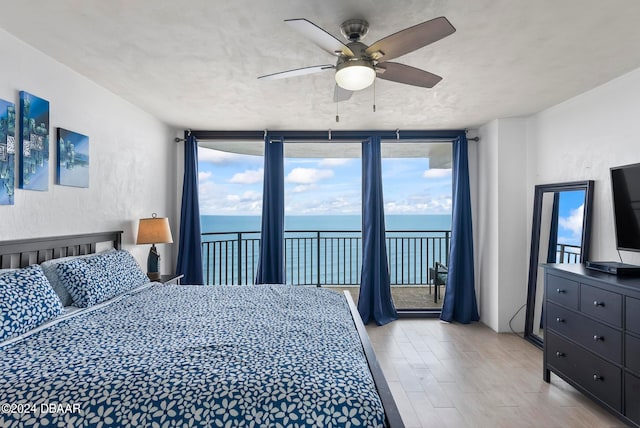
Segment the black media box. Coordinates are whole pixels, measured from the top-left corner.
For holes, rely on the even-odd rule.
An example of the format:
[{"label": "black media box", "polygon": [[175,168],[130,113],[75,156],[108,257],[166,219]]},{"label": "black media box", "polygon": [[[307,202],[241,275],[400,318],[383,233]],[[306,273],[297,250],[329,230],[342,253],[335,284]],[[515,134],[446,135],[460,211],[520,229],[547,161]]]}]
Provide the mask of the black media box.
[{"label": "black media box", "polygon": [[586,268],[610,274],[619,276],[636,277],[640,277],[640,266],[627,264],[618,262],[606,261],[586,261]]}]

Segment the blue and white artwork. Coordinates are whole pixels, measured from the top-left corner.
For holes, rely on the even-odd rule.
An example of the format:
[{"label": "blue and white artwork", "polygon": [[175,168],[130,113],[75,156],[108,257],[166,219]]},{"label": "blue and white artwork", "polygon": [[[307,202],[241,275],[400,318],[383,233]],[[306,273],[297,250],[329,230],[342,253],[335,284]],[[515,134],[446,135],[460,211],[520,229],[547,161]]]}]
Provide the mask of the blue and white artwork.
[{"label": "blue and white artwork", "polygon": [[21,155],[19,161],[19,187],[23,189],[44,191],[48,190],[49,164],[49,101],[20,90],[20,129]]},{"label": "blue and white artwork", "polygon": [[15,181],[15,152],[16,148],[15,135],[15,126],[16,122],[15,109],[15,104],[4,100],[0,100],[0,205],[14,205]]},{"label": "blue and white artwork", "polygon": [[58,127],[57,139],[58,137],[57,151],[56,184],[69,186],[89,188],[89,139],[87,136]]}]

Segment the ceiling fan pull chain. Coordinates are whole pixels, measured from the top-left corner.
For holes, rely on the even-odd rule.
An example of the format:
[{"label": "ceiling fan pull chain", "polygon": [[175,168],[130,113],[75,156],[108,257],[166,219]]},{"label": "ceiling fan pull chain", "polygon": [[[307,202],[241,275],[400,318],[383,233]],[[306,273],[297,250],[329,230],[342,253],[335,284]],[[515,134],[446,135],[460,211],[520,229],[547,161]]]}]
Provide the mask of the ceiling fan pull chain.
[{"label": "ceiling fan pull chain", "polygon": [[340,122],[339,121],[339,111],[338,109],[339,105],[339,101],[336,100],[336,123]]},{"label": "ceiling fan pull chain", "polygon": [[373,86],[373,111],[375,114],[376,110],[376,102],[375,104],[376,96],[376,84],[374,79]]}]

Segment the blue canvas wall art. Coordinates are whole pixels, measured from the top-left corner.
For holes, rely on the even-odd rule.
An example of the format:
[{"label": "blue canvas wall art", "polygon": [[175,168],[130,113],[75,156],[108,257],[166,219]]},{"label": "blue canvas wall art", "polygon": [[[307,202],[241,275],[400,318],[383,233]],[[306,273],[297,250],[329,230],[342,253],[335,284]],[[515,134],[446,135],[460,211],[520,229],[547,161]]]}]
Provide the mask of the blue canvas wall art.
[{"label": "blue canvas wall art", "polygon": [[14,205],[15,181],[15,152],[16,148],[15,135],[16,114],[15,104],[4,100],[0,100],[0,205]]},{"label": "blue canvas wall art", "polygon": [[44,191],[48,190],[49,164],[49,102],[24,91],[20,91],[20,132],[21,154],[19,161],[19,187],[23,189]]},{"label": "blue canvas wall art", "polygon": [[56,151],[57,155],[56,184],[78,187],[89,188],[89,138],[84,135],[71,131],[59,127],[57,135],[58,140]]}]

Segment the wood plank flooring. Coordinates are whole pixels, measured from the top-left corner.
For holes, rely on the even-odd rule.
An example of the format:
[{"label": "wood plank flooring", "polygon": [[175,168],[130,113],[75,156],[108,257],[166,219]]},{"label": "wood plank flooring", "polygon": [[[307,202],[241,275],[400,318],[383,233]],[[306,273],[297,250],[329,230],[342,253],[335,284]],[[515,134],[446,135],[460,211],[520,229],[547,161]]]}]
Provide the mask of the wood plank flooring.
[{"label": "wood plank flooring", "polygon": [[450,324],[432,319],[401,319],[384,326],[368,325],[367,329],[378,358],[407,428],[430,427],[482,427],[624,427],[625,425],[553,374],[550,385],[542,380],[542,351],[514,334],[498,334],[480,323],[468,325]]}]

